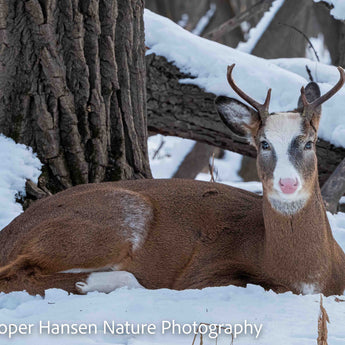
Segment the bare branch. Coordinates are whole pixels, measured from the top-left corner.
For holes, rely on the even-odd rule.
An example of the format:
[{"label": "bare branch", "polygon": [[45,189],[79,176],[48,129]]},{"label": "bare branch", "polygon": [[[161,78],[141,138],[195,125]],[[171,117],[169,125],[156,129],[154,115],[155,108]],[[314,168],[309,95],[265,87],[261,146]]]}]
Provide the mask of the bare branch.
[{"label": "bare branch", "polygon": [[165,143],[165,141],[166,140],[162,139],[159,146],[156,151],[155,151],[153,156],[152,159],[154,160],[158,155],[160,151],[164,145]]},{"label": "bare branch", "polygon": [[296,31],[302,35],[308,43],[310,48],[312,49],[315,55],[318,62],[320,62],[319,56],[318,55],[313,45],[310,40],[307,36],[306,34],[296,27],[295,26],[284,23],[277,23],[279,24],[290,28]]},{"label": "bare branch", "polygon": [[241,13],[230,19],[222,24],[217,28],[204,35],[205,38],[212,40],[217,41],[225,34],[230,32],[239,26],[242,22],[250,20],[251,18],[260,13],[267,11],[270,7],[273,0],[261,0],[255,4],[247,10]]},{"label": "bare branch", "polygon": [[306,67],[306,70],[308,74],[310,81],[311,82],[315,81],[314,80],[312,76],[311,71],[308,66],[309,65],[304,66]]}]

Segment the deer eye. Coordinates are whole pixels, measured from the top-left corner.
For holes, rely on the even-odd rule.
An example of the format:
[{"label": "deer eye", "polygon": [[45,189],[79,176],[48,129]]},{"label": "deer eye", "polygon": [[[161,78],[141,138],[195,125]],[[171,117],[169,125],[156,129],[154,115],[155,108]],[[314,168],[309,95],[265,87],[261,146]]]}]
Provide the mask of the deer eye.
[{"label": "deer eye", "polygon": [[269,150],[270,150],[270,146],[267,141],[262,141],[261,144],[261,148],[266,151]]},{"label": "deer eye", "polygon": [[307,150],[311,150],[313,146],[313,142],[312,141],[308,141],[305,146],[304,149]]}]

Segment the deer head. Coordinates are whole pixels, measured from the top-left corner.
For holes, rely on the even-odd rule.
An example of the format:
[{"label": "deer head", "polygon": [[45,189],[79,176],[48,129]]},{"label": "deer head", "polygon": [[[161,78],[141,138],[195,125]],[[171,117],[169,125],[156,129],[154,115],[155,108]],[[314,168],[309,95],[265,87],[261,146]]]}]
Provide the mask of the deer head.
[{"label": "deer head", "polygon": [[242,91],[235,83],[232,76],[232,72],[235,64],[228,66],[227,77],[229,84],[238,95],[250,104],[252,108],[235,99],[222,96],[216,98],[215,102],[217,110],[223,122],[227,125],[234,140],[242,142],[248,142],[257,149],[257,165],[259,176],[263,184],[264,194],[268,199],[272,207],[281,213],[290,215],[296,213],[305,206],[318,183],[316,148],[317,133],[321,114],[321,104],[328,100],[344,85],[345,75],[343,68],[338,67],[340,78],[338,82],[332,89],[322,96],[317,84],[313,82],[309,83],[306,88],[302,87],[297,109],[286,112],[269,113],[269,106],[271,94],[271,89],[268,90],[265,102],[261,104],[254,100]]}]

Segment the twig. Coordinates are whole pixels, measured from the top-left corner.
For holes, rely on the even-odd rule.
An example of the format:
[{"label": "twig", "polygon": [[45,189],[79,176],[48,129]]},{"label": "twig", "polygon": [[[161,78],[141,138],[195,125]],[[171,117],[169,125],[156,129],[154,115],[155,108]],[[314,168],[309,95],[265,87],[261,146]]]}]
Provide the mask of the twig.
[{"label": "twig", "polygon": [[239,26],[243,21],[247,21],[256,15],[260,13],[264,12],[268,10],[273,0],[260,0],[255,4],[247,10],[235,16],[222,24],[208,33],[203,36],[211,40],[217,41],[225,34],[232,31]]},{"label": "twig", "polygon": [[152,159],[155,159],[158,154],[164,145],[165,143],[164,139],[162,139],[159,146],[155,152]]},{"label": "twig", "polygon": [[[193,340],[192,345],[195,345],[195,341],[197,337],[198,333],[199,335],[199,330],[201,325],[206,325],[210,326],[210,324],[208,323],[200,323],[198,326],[198,331],[194,336]],[[203,336],[204,335],[200,334],[200,345],[203,345]],[[231,334],[231,338],[232,337],[230,345],[233,345],[234,340],[234,336],[232,332]],[[219,330],[222,329],[226,330],[225,329],[227,328],[221,326],[219,327],[218,328],[218,336],[219,334]],[[217,339],[216,337],[216,345],[217,345]]]},{"label": "twig", "polygon": [[310,81],[313,82],[314,81],[312,76],[311,71],[308,66],[309,65],[304,66],[306,67],[306,70],[308,74]]},{"label": "twig", "polygon": [[214,156],[215,156],[213,152],[212,157],[212,164],[209,164],[209,168],[211,176],[211,178],[210,182],[215,182],[214,175]]},{"label": "twig", "polygon": [[301,30],[294,26],[289,24],[283,23],[277,23],[279,24],[290,28],[296,31],[302,35],[309,44],[313,51],[315,55],[318,62],[320,62],[319,56],[318,55],[313,45],[310,40],[305,34],[305,33],[301,31]]}]

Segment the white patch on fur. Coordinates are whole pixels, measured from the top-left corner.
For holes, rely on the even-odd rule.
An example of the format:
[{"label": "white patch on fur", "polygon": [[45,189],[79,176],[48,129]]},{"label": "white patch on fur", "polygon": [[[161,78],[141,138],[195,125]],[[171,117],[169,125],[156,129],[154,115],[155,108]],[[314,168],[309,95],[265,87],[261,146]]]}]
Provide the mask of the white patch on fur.
[{"label": "white patch on fur", "polygon": [[121,227],[122,231],[124,231],[123,235],[125,239],[131,242],[133,246],[132,249],[135,250],[139,248],[141,243],[145,239],[148,225],[153,217],[153,213],[151,205],[147,204],[149,203],[139,195],[133,192],[125,191],[126,192],[120,195],[121,215]]},{"label": "white patch on fur", "polygon": [[[289,214],[295,213],[303,207],[304,207],[308,197],[303,191],[303,178],[296,169],[289,158],[289,148],[294,138],[302,134],[302,119],[299,113],[280,113],[268,117],[265,126],[265,134],[266,138],[274,149],[277,158],[275,169],[273,173],[273,184],[274,190],[273,195],[268,196],[272,206],[282,213]],[[284,179],[285,178],[298,179],[298,186],[296,191],[292,194],[284,194],[281,190],[279,184],[280,179]]]},{"label": "white patch on fur", "polygon": [[321,293],[321,291],[320,286],[316,283],[312,284],[308,283],[301,283],[299,288],[302,294],[305,295],[317,294]]},{"label": "white patch on fur", "polygon": [[302,198],[299,200],[294,201],[290,201],[280,200],[274,197],[268,196],[268,198],[273,208],[277,210],[279,212],[286,215],[291,215],[296,213],[302,209],[305,205],[307,201],[307,199],[306,198]]},{"label": "white patch on fur", "polygon": [[98,272],[90,274],[86,281],[87,282],[77,282],[76,286],[79,292],[85,294],[89,292],[96,291],[100,292],[109,293],[113,291],[118,288],[124,287],[133,288],[144,288],[131,273],[124,271],[117,271],[115,272]]}]

